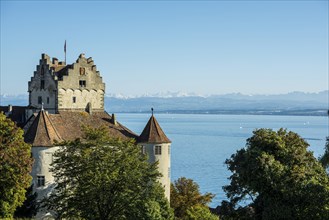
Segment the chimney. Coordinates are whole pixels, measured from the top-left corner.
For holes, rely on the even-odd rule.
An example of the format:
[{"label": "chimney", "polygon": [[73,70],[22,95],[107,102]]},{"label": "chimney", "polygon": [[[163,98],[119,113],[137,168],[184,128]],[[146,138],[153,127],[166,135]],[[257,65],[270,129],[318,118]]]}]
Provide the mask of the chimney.
[{"label": "chimney", "polygon": [[57,65],[58,65],[58,59],[57,58],[53,58],[52,60],[52,64]]},{"label": "chimney", "polygon": [[112,114],[111,122],[115,125],[117,125],[116,117],[115,114]]}]

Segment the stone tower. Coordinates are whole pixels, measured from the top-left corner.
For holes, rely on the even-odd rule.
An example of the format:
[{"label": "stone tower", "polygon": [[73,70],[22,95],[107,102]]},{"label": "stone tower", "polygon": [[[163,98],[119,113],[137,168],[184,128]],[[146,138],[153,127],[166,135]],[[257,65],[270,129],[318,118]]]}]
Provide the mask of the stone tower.
[{"label": "stone tower", "polygon": [[51,113],[56,113],[59,111],[67,110],[72,111],[83,111],[87,110],[100,111],[104,111],[104,100],[105,86],[92,58],[85,58],[84,54],[80,54],[80,55],[74,64],[67,65],[63,62],[59,62],[57,58],[50,59],[49,55],[43,54],[41,58],[34,74],[28,84],[29,100],[29,106],[40,109],[43,104],[45,110],[49,111]]},{"label": "stone tower", "polygon": [[170,170],[171,165],[170,161],[170,157],[171,153],[170,150],[171,142],[164,133],[152,112],[152,116],[151,116],[142,133],[139,137],[138,141],[142,148],[143,153],[148,155],[149,162],[153,163],[158,160],[158,169],[162,176],[158,181],[164,186],[166,198],[170,201]]}]

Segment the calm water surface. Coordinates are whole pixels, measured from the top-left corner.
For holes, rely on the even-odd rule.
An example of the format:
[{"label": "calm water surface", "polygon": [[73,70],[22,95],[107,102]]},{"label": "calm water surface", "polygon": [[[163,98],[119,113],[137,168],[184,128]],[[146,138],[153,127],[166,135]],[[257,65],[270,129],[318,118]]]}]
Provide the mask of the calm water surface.
[{"label": "calm water surface", "polygon": [[[211,204],[212,207],[219,205],[221,200],[227,199],[221,187],[229,183],[227,178],[231,175],[223,162],[239,149],[245,146],[246,139],[252,136],[252,131],[257,128],[270,128],[276,130],[282,127],[297,133],[307,140],[310,145],[309,150],[313,151],[315,156],[318,157],[324,152],[325,141],[325,137],[329,136],[328,125],[328,117],[298,116],[264,116],[242,115],[209,115],[187,114],[155,114],[157,119],[165,133],[172,142],[171,161],[171,179],[173,181],[182,176],[193,179],[199,184],[201,192],[210,192],[216,194],[216,196]],[[118,121],[136,133],[140,135],[150,116],[147,114],[131,114],[121,113],[117,115]]]}]

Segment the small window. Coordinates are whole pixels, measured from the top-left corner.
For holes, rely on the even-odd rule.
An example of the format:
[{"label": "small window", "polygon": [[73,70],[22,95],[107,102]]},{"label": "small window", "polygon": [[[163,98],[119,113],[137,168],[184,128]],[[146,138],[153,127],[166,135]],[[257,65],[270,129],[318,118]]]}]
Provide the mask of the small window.
[{"label": "small window", "polygon": [[44,73],[44,69],[42,65],[41,67],[41,74],[43,77]]},{"label": "small window", "polygon": [[42,104],[42,96],[38,96],[38,104]]},{"label": "small window", "polygon": [[43,80],[41,80],[41,86],[40,84],[41,89],[44,89],[45,87],[45,81]]},{"label": "small window", "polygon": [[84,80],[79,80],[79,86],[82,87],[86,87],[86,81]]},{"label": "small window", "polygon": [[45,176],[37,176],[37,185],[38,187],[43,186],[45,186]]},{"label": "small window", "polygon": [[170,155],[170,144],[168,147],[168,155]]},{"label": "small window", "polygon": [[49,104],[49,97],[47,97],[47,104]]},{"label": "small window", "polygon": [[161,155],[161,146],[155,146],[155,155]]},{"label": "small window", "polygon": [[80,68],[80,75],[85,75],[85,68],[81,67]]},{"label": "small window", "polygon": [[141,150],[142,154],[144,154],[145,156],[146,152],[146,147],[145,146],[141,146]]},{"label": "small window", "polygon": [[73,97],[73,103],[76,103],[76,97]]}]

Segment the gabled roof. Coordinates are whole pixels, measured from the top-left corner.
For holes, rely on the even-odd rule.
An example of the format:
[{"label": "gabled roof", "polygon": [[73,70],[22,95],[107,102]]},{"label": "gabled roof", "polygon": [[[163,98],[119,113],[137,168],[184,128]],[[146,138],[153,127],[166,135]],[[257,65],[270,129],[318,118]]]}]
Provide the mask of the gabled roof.
[{"label": "gabled roof", "polygon": [[161,128],[155,117],[152,115],[144,129],[142,133],[139,137],[138,142],[143,143],[171,143],[171,142],[165,134]]},{"label": "gabled roof", "polygon": [[49,146],[53,146],[55,140],[59,142],[63,141],[63,140],[53,124],[50,119],[47,113],[43,110],[41,110],[38,114],[34,120],[32,124],[27,131],[27,132],[24,137],[25,142],[32,144],[32,146],[43,146],[47,147]]}]

